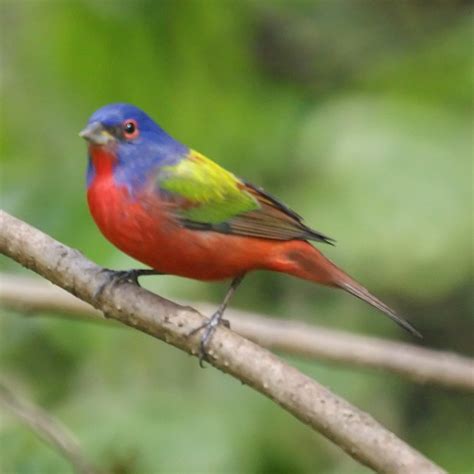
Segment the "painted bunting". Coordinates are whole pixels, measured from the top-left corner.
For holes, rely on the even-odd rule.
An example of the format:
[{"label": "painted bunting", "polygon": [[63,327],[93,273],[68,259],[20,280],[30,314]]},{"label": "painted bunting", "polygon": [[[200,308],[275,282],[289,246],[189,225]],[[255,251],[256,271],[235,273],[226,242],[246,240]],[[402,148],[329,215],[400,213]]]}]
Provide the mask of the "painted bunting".
[{"label": "painted bunting", "polygon": [[201,341],[201,359],[206,356],[206,344],[217,326],[232,295],[246,273],[253,270],[269,270],[284,273],[317,283],[344,290],[380,310],[413,335],[420,336],[416,329],[339,268],[307,241],[332,244],[334,240],[307,226],[299,215],[263,189],[237,177],[200,153],[182,144],[170,136],[145,113],[137,107],[127,104],[111,104],[98,109],[90,118],[86,127],[79,135],[88,141],[87,197],[90,210],[97,225],[107,239],[127,254],[153,269],[111,273],[112,280],[126,279],[138,282],[137,277],[148,274],[170,274],[205,281],[233,279],[224,301],[208,321],[193,332],[203,329]]}]

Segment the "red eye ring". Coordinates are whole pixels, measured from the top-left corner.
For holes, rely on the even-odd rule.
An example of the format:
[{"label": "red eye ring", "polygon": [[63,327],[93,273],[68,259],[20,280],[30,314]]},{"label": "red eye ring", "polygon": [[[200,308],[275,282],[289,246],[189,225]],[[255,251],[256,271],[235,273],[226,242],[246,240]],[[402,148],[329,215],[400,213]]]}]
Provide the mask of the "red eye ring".
[{"label": "red eye ring", "polygon": [[136,138],[139,134],[138,125],[135,119],[128,119],[124,121],[122,126],[123,130],[124,137],[129,140]]}]

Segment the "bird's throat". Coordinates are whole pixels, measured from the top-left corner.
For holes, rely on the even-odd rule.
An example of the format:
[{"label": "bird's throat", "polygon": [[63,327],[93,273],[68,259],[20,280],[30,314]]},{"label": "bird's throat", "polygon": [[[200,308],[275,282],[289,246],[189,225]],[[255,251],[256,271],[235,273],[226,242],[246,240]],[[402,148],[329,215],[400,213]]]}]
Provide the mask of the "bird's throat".
[{"label": "bird's throat", "polygon": [[117,161],[117,158],[113,149],[104,146],[90,145],[89,148],[89,155],[90,157],[93,175],[100,178],[106,177],[112,175],[114,167]]}]

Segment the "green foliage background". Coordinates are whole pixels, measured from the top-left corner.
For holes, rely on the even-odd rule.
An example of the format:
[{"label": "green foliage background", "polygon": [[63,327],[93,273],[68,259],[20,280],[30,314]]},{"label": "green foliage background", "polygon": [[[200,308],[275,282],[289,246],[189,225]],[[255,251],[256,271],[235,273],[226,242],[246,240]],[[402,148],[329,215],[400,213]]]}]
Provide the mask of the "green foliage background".
[{"label": "green foliage background", "polygon": [[[473,8],[469,1],[395,2],[308,0],[29,1],[2,0],[0,21],[2,57],[1,160],[1,206],[108,267],[129,268],[136,264],[107,243],[93,224],[85,204],[86,149],[77,134],[93,111],[108,102],[129,101],[145,109],[172,134],[245,178],[264,186],[306,217],[307,223],[338,240],[336,249],[324,248],[327,254],[404,314],[425,334],[425,345],[466,353],[472,352],[472,174]],[[137,332],[53,318],[24,318],[3,309],[0,319],[0,370],[75,432],[88,455],[108,473],[362,473],[368,471],[266,399],[211,368],[202,371],[193,358]],[[415,385],[392,375],[331,366],[321,362],[291,359],[292,363],[371,414],[452,473],[472,473],[472,397],[446,390]],[[234,301],[234,306],[363,333],[409,340],[397,327],[361,303],[342,294],[277,274],[251,274]],[[0,471],[8,473],[68,473],[69,466],[19,423],[0,414]],[[225,286],[164,277],[148,279],[144,285],[170,298],[203,299],[219,302]],[[18,266],[2,258],[2,271],[20,272]]]}]

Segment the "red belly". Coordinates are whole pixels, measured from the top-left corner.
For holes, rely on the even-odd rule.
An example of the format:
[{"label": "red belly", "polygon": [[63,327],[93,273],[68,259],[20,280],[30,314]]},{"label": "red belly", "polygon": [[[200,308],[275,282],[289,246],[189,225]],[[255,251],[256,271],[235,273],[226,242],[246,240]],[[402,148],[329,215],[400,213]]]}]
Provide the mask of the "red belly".
[{"label": "red belly", "polygon": [[267,268],[277,270],[273,251],[284,246],[283,242],[272,241],[247,237],[225,235],[214,232],[191,230],[184,228],[175,222],[171,216],[164,211],[164,207],[158,198],[145,208],[140,201],[131,199],[126,188],[117,186],[110,175],[96,178],[89,188],[87,196],[90,210],[96,223],[106,238],[125,253],[160,272],[201,280],[219,280],[233,277],[251,270]]}]

